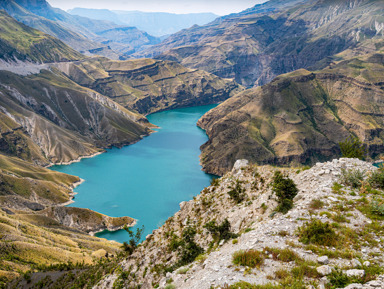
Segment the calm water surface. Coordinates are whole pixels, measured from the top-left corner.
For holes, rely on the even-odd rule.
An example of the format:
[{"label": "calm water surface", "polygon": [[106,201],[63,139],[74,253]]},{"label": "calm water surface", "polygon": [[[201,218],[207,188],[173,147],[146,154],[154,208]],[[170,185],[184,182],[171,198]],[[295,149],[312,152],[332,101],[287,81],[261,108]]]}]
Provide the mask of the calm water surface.
[{"label": "calm water surface", "polygon": [[[114,148],[110,149],[105,153],[89,159],[84,159],[80,162],[64,166],[55,166],[51,169],[81,177],[86,181],[74,190],[78,193],[72,206],[91,209],[113,217],[128,216],[138,219],[138,226],[145,225],[145,236],[163,224],[165,220],[178,211],[180,202],[190,200],[209,184],[212,176],[203,172],[199,163],[200,146],[208,140],[206,133],[195,125],[198,119],[206,112],[215,106],[214,105],[201,107],[186,108],[157,113],[147,116],[150,122],[160,127],[157,132],[137,143],[120,149]],[[128,234],[122,230],[115,232],[102,232],[97,236],[121,242],[128,240]]]}]

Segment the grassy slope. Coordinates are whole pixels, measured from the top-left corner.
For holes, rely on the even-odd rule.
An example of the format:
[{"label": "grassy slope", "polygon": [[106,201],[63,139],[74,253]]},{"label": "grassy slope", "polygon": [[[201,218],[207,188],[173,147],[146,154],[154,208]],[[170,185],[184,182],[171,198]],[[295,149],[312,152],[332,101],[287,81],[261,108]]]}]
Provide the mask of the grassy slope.
[{"label": "grassy slope", "polygon": [[[0,234],[2,241],[0,244],[0,279],[13,279],[22,273],[38,266],[64,263],[71,261],[72,263],[83,262],[88,265],[96,262],[108,252],[115,255],[119,250],[120,244],[90,236],[81,232],[62,227],[51,219],[47,218],[30,216],[8,215],[0,210]],[[37,226],[32,224],[33,222],[40,224]],[[41,225],[45,222],[45,226]]]},{"label": "grassy slope", "polygon": [[384,123],[382,101],[384,95],[381,89],[382,77],[384,69],[382,52],[366,56],[345,60],[326,69],[313,73],[303,70],[280,76],[269,84],[262,87],[248,90],[236,96],[209,112],[198,123],[206,130],[211,139],[202,148],[202,162],[208,171],[221,174],[231,168],[236,159],[246,158],[254,162],[286,164],[293,163],[310,163],[339,155],[338,143],[351,134],[356,135],[369,146],[369,154],[374,157],[384,145],[384,137],[381,132]]},{"label": "grassy slope", "polygon": [[81,59],[83,56],[69,47],[59,40],[16,21],[5,12],[0,10],[0,47],[3,52],[1,59],[8,61],[17,59],[42,63],[43,62],[51,62]]}]

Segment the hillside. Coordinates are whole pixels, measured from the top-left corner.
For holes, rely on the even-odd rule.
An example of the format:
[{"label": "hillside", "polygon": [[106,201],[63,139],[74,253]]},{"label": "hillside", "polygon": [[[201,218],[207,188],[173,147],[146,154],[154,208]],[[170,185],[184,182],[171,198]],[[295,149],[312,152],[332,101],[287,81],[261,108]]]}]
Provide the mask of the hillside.
[{"label": "hillside", "polygon": [[14,0],[8,0],[0,2],[0,7],[17,20],[27,25],[40,30],[63,41],[68,45],[80,52],[87,54],[103,55],[112,59],[118,59],[125,54],[129,54],[139,50],[147,45],[156,44],[160,42],[157,38],[151,36],[144,32],[132,27],[120,26],[112,22],[96,20],[78,16],[71,15],[59,9],[51,7],[45,0],[38,1]]},{"label": "hillside", "polygon": [[319,160],[332,159],[340,154],[338,144],[351,134],[356,136],[367,145],[368,155],[373,157],[382,152],[384,139],[381,133],[383,122],[383,108],[381,104],[384,97],[382,87],[383,53],[375,53],[360,57],[342,61],[323,70],[315,72],[300,70],[278,77],[269,84],[242,92],[206,114],[199,121],[199,126],[206,130],[210,140],[202,146],[201,160],[205,170],[212,173],[222,174],[229,170],[238,158],[248,158],[253,162],[261,164],[271,163],[280,165],[297,164],[312,164]]},{"label": "hillside", "polygon": [[88,87],[100,93],[109,97],[114,101],[127,108],[138,112],[145,115],[158,111],[180,107],[204,105],[220,102],[227,99],[243,89],[243,88],[233,81],[223,79],[203,71],[188,69],[174,62],[145,59],[132,60],[119,62],[101,58],[95,58],[82,61],[70,63],[64,63],[57,66],[74,81],[83,86]]},{"label": "hillside", "polygon": [[[235,289],[239,288],[276,289],[333,288],[382,288],[384,266],[382,241],[383,235],[383,216],[377,205],[383,202],[383,187],[376,177],[384,174],[370,164],[354,159],[336,159],[331,162],[317,164],[312,169],[280,169],[275,167],[250,165],[244,160],[237,162],[232,171],[215,181],[192,200],[180,204],[180,211],[166,221],[164,225],[149,235],[133,254],[120,261],[111,274],[107,274],[94,288],[190,288],[216,288]],[[276,171],[280,171],[286,180],[291,180],[298,190],[297,194],[293,199],[293,207],[285,215],[276,211],[279,201],[272,184],[276,182]],[[68,288],[81,284],[92,287],[97,280],[80,283],[88,273],[71,271],[63,274],[61,288]],[[46,277],[46,288],[54,288],[59,284],[46,275],[36,275],[36,282]],[[363,185],[351,182],[356,171],[362,172],[360,179],[365,178]],[[19,288],[24,288],[25,281],[19,280]],[[242,198],[236,199],[233,191],[237,191]],[[70,274],[75,274],[76,278],[69,279]]]},{"label": "hillside", "polygon": [[171,36],[158,45],[154,46],[143,52],[136,54],[137,57],[155,57],[159,59],[176,61],[187,67],[201,69],[212,73],[224,78],[233,78],[239,83],[247,87],[251,87],[266,84],[278,75],[302,68],[309,69],[324,67],[330,61],[329,57],[368,39],[382,38],[382,12],[384,8],[384,2],[379,0],[317,1],[306,0],[302,3],[295,1],[288,2],[291,6],[284,5],[283,1],[273,0],[262,6],[258,6],[243,13],[228,16],[201,27],[196,26],[179,32]]},{"label": "hillside", "polygon": [[6,13],[4,11],[0,11],[0,48],[2,52],[0,55],[0,60],[7,61],[27,61],[40,63],[49,62],[66,61],[79,59],[83,59],[83,56],[69,47],[59,40],[16,21]]}]

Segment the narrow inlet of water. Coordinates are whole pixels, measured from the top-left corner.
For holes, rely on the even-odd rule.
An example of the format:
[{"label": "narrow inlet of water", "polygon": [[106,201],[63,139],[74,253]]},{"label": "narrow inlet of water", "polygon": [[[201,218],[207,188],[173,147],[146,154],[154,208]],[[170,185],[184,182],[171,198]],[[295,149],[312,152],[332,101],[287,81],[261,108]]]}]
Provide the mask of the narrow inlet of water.
[{"label": "narrow inlet of water", "polygon": [[[120,149],[116,148],[108,149],[106,153],[68,165],[51,167],[54,170],[78,176],[86,181],[75,189],[76,195],[74,202],[71,206],[90,209],[114,217],[129,216],[138,220],[137,226],[145,225],[144,237],[160,226],[171,216],[178,211],[180,202],[190,200],[209,184],[212,176],[203,172],[199,162],[200,146],[208,140],[205,132],[196,126],[198,119],[216,105],[177,109],[156,113],[148,116],[148,120],[159,127],[156,132],[137,143]],[[120,242],[128,241],[129,235],[123,230],[113,232],[104,231],[96,236]]]}]

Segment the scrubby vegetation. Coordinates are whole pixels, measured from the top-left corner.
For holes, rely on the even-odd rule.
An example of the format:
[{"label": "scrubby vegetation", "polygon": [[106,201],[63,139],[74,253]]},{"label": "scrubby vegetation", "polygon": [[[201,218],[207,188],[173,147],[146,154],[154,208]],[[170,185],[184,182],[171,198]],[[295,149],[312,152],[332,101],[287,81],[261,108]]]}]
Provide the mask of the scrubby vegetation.
[{"label": "scrubby vegetation", "polygon": [[232,200],[233,200],[237,203],[241,203],[245,198],[245,190],[242,186],[241,181],[237,180],[236,179],[234,186],[233,184],[230,188],[230,191],[228,191],[228,194]]},{"label": "scrubby vegetation", "polygon": [[289,178],[284,176],[280,171],[276,171],[273,178],[272,185],[272,189],[278,199],[278,206],[275,210],[282,213],[287,213],[293,206],[293,198],[297,195],[298,191],[297,187],[293,180]]},{"label": "scrubby vegetation", "polygon": [[349,170],[342,169],[342,171],[340,177],[340,182],[343,184],[352,188],[360,188],[364,180],[365,176],[365,172],[357,169]]},{"label": "scrubby vegetation", "polygon": [[260,267],[264,262],[265,258],[264,253],[256,250],[249,250],[245,251],[241,250],[239,251],[238,251],[233,254],[233,258],[232,260],[233,264],[253,268]]},{"label": "scrubby vegetation", "polygon": [[215,220],[213,220],[205,224],[204,227],[205,228],[209,231],[213,238],[214,242],[218,242],[222,240],[227,240],[238,237],[237,236],[237,234],[232,233],[230,229],[231,229],[231,226],[227,218],[219,225],[217,225]]},{"label": "scrubby vegetation", "polygon": [[129,227],[125,225],[123,229],[129,234],[130,238],[131,239],[127,242],[124,242],[122,246],[123,250],[129,254],[130,255],[134,252],[140,242],[142,235],[142,234],[144,231],[144,226],[141,227],[136,229],[136,233],[133,232]]},{"label": "scrubby vegetation", "polygon": [[366,154],[366,150],[364,145],[359,139],[359,138],[352,136],[348,137],[344,142],[340,142],[339,145],[341,152],[342,156],[346,158],[357,158],[363,160]]},{"label": "scrubby vegetation", "polygon": [[332,227],[328,222],[323,222],[319,220],[315,219],[310,222],[307,222],[303,227],[299,228],[299,235],[300,239],[299,240],[305,244],[313,244],[325,246],[332,246],[336,245],[338,236],[335,231]]}]

